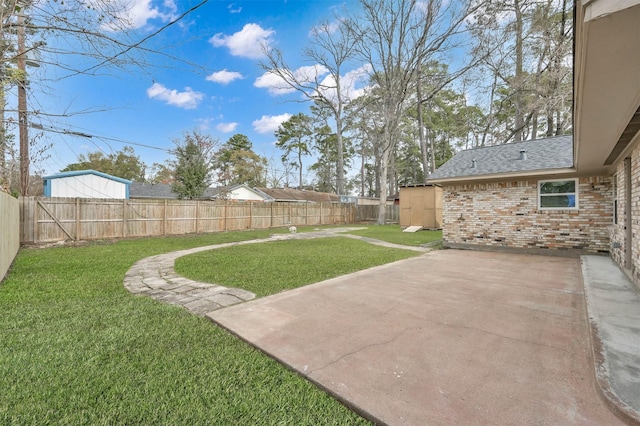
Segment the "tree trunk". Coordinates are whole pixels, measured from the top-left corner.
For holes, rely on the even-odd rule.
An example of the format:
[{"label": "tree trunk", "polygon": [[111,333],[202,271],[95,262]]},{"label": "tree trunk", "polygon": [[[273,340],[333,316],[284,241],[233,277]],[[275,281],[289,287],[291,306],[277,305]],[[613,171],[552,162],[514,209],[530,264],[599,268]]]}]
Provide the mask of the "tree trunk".
[{"label": "tree trunk", "polygon": [[[384,158],[380,162],[380,186],[379,207],[377,223],[378,225],[382,225],[386,224],[386,212],[387,190],[388,163],[388,159]],[[383,154],[383,157],[386,157],[386,154]]]},{"label": "tree trunk", "polygon": [[336,129],[337,159],[336,182],[337,192],[338,195],[344,195],[345,193],[344,163],[344,154],[343,139],[342,134],[343,130],[341,112],[335,114],[336,125]]},{"label": "tree trunk", "polygon": [[298,151],[298,156],[299,176],[299,188],[301,191],[303,187],[302,174],[303,176],[302,166],[303,168],[302,156],[302,152],[300,148]]},{"label": "tree trunk", "polygon": [[516,20],[515,31],[516,40],[515,41],[515,51],[516,56],[514,85],[515,87],[515,103],[514,132],[515,130],[514,141],[518,142],[523,140],[524,116],[523,93],[523,20],[522,11],[520,5],[520,0],[514,0],[514,7]]},{"label": "tree trunk", "polygon": [[417,80],[416,90],[417,102],[417,117],[418,121],[419,143],[421,152],[423,172],[424,174],[424,183],[426,183],[431,171],[429,165],[429,159],[428,155],[427,142],[425,136],[425,130],[423,121],[422,108],[421,79],[420,67],[419,66],[416,72]]}]

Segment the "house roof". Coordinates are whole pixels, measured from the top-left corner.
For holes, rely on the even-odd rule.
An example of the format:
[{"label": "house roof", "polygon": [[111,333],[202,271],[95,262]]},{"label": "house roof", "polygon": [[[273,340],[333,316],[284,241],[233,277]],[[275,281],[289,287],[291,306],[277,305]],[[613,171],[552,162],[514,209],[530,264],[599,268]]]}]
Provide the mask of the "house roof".
[{"label": "house roof", "polygon": [[573,135],[568,135],[478,148],[459,152],[428,178],[429,183],[443,182],[451,180],[472,180],[481,178],[524,175],[545,174],[552,172],[573,172]]},{"label": "house roof", "polygon": [[156,184],[148,183],[132,182],[130,186],[130,198],[149,198],[172,199],[177,199],[178,195],[172,191],[171,185],[167,184]]},{"label": "house roof", "polygon": [[[173,191],[171,184],[157,184],[132,182],[130,186],[130,198],[149,198],[172,199],[178,199],[178,194]],[[255,193],[264,198],[265,201],[272,201],[271,197],[260,190],[255,188],[251,188],[243,184],[239,184],[224,188],[214,188],[210,187],[205,189],[201,199],[215,199],[222,193],[232,192],[233,191],[240,188],[244,188]]]},{"label": "house roof", "polygon": [[245,184],[235,184],[228,187],[211,188],[207,188],[205,191],[204,197],[215,198],[222,193],[229,193],[234,191],[237,189],[243,188],[255,194],[260,197],[265,201],[273,201],[273,199],[267,194],[257,188],[252,188]]},{"label": "house roof", "polygon": [[261,188],[257,188],[261,191],[271,197],[276,201],[285,202],[339,202],[340,200],[339,196],[335,194],[312,191],[307,191],[285,188],[287,189]]},{"label": "house roof", "polygon": [[87,175],[91,174],[122,183],[131,185],[132,181],[121,178],[101,172],[93,170],[80,170],[78,171],[74,171],[62,172],[55,174],[43,177],[44,180],[49,180],[63,178],[78,176]]}]

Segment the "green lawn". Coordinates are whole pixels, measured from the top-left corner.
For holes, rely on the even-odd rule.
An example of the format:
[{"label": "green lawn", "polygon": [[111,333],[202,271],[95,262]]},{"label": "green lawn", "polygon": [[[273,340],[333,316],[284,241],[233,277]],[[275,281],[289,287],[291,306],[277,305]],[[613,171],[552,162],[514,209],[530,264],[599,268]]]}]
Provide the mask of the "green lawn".
[{"label": "green lawn", "polygon": [[366,225],[367,229],[356,231],[351,231],[348,233],[365,237],[378,239],[389,242],[404,245],[417,246],[438,241],[442,239],[442,230],[434,231],[424,230],[413,233],[402,232],[403,228],[398,225]]},{"label": "green lawn", "polygon": [[195,280],[219,284],[231,287],[238,287],[252,292],[259,296],[263,296],[321,281],[338,276],[417,255],[414,251],[390,249],[347,238],[334,237],[312,240],[289,240],[231,247],[202,252],[176,259],[175,269],[178,274]]},{"label": "green lawn", "polygon": [[[442,230],[433,231],[429,230],[424,230],[413,233],[405,233],[399,225],[390,224],[386,225],[366,224],[349,224],[347,225],[336,225],[329,228],[365,228],[357,231],[344,231],[347,233],[403,245],[414,246],[420,246],[424,244],[432,243],[442,239]],[[311,232],[315,229],[322,229],[323,227],[303,226],[297,228],[299,232]]]},{"label": "green lawn", "polygon": [[[266,237],[272,233],[285,231],[265,230],[170,238],[143,239],[98,243],[80,247],[60,247],[45,249],[22,249],[15,261],[11,273],[0,287],[0,425],[56,424],[150,424],[184,425],[205,424],[309,424],[364,424],[364,420],[303,379],[206,320],[180,308],[128,293],[123,286],[123,275],[135,261],[148,256],[192,247]],[[404,251],[376,248],[371,252],[365,243],[343,239],[332,239],[324,242],[307,241],[313,261],[301,257],[294,262],[316,263],[315,257],[326,258],[321,252],[344,250],[343,258],[375,257],[377,263],[405,257]],[[324,272],[308,267],[316,275],[296,274],[296,283],[283,285],[272,283],[259,291],[264,294],[315,280]],[[242,246],[271,254],[278,243]],[[296,253],[302,251],[297,241],[287,241]],[[344,265],[336,265],[335,273],[344,273]]]}]

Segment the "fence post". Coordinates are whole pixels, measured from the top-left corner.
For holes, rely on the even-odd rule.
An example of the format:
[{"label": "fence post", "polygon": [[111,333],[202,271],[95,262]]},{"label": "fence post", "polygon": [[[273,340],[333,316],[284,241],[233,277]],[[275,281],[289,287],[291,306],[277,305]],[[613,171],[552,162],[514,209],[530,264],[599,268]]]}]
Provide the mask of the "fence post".
[{"label": "fence post", "polygon": [[251,201],[249,201],[249,229],[253,229],[252,226],[253,208],[253,202]]},{"label": "fence post", "polygon": [[126,238],[127,232],[126,234],[127,222],[127,201],[125,198],[123,201],[123,228],[122,230],[123,238]]},{"label": "fence post", "polygon": [[34,219],[33,223],[34,229],[34,242],[39,242],[39,231],[38,233],[39,228],[38,224],[39,212],[39,203],[37,203],[35,197],[33,198],[34,206],[33,204]]},{"label": "fence post", "polygon": [[164,199],[163,216],[162,231],[162,235],[165,236],[166,236],[167,218],[167,199]]},{"label": "fence post", "polygon": [[80,240],[80,199],[76,196],[75,202],[76,206],[75,207],[76,225],[75,240],[78,241]]},{"label": "fence post", "polygon": [[196,204],[195,223],[195,230],[196,234],[199,233],[199,207],[200,205],[199,200],[196,200]]},{"label": "fence post", "polygon": [[228,200],[225,200],[224,211],[224,230],[226,231],[228,227],[228,217],[227,219],[228,213]]},{"label": "fence post", "polygon": [[273,226],[273,214],[274,216],[273,209],[274,204],[273,200],[270,204],[270,226],[268,227],[272,228]]},{"label": "fence post", "polygon": [[305,204],[305,225],[308,225],[308,208],[309,204],[307,201]]}]

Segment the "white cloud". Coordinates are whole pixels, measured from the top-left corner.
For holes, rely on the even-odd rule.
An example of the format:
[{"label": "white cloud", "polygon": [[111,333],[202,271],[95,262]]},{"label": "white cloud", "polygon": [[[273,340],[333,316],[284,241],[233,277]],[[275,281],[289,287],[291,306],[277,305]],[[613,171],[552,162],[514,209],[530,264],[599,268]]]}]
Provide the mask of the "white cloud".
[{"label": "white cloud", "polygon": [[[117,9],[113,14],[114,18],[102,24],[101,29],[114,32],[126,29],[138,29],[147,26],[150,20],[159,19],[163,22],[168,22],[176,17],[177,7],[173,0],[164,0],[162,10],[156,6],[152,6],[152,0],[123,0],[116,5]],[[89,4],[95,4],[96,8],[103,7],[97,2],[100,0],[90,0]]]},{"label": "white cloud", "polygon": [[265,30],[257,24],[249,23],[244,26],[242,30],[231,35],[227,35],[220,33],[213,36],[209,41],[214,47],[227,47],[233,56],[237,56],[246,57],[252,59],[259,59],[264,56],[263,49],[269,49],[272,42],[272,37],[275,32],[274,30]]},{"label": "white cloud", "polygon": [[[290,93],[296,91],[292,87],[285,82],[280,76],[273,72],[268,71],[254,81],[254,86],[260,88],[266,88],[270,94],[275,96]],[[317,80],[328,72],[327,68],[318,64],[314,65],[301,67],[294,71],[282,70],[283,73],[287,73],[295,80],[301,83],[311,83]]]},{"label": "white cloud", "polygon": [[253,121],[252,125],[255,131],[261,134],[266,134],[275,132],[282,123],[288,120],[293,115],[286,113],[280,115],[274,116],[262,116],[260,119]]},{"label": "white cloud", "polygon": [[239,123],[235,122],[231,122],[229,123],[219,123],[216,127],[217,130],[224,133],[229,133],[235,131]]},{"label": "white cloud", "polygon": [[[367,64],[348,72],[340,78],[341,92],[344,100],[354,99],[364,94],[364,92],[371,70],[371,66]],[[328,75],[321,83],[321,87],[319,90],[327,99],[334,99],[337,97],[335,80],[332,75]]]},{"label": "white cloud", "polygon": [[340,27],[340,23],[336,21],[328,23],[325,23],[312,27],[309,33],[309,37],[321,37],[333,34],[337,32]]},{"label": "white cloud", "polygon": [[159,83],[154,83],[151,87],[147,89],[147,95],[152,99],[157,99],[165,102],[170,105],[173,105],[185,109],[195,109],[204,97],[204,94],[192,90],[190,87],[186,87],[182,93],[174,89],[169,89]]},{"label": "white cloud", "polygon": [[272,72],[267,71],[262,76],[258,77],[254,83],[254,86],[258,88],[266,88],[270,94],[275,96],[279,95],[288,94],[296,90],[290,86],[279,76]]},{"label": "white cloud", "polygon": [[242,74],[238,72],[233,72],[225,69],[219,72],[215,72],[210,75],[206,77],[206,80],[211,81],[216,83],[225,84],[225,85],[235,80],[245,78]]},{"label": "white cloud", "polygon": [[232,3],[227,6],[229,13],[234,14],[240,13],[242,10],[242,8],[243,7],[239,6],[236,8],[234,8],[235,4],[236,3]]}]

